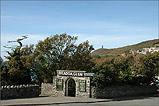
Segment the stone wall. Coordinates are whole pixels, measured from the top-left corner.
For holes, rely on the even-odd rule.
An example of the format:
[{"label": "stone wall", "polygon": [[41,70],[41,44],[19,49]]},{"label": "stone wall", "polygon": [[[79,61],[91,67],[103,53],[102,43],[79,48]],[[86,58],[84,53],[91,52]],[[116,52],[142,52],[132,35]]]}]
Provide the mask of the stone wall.
[{"label": "stone wall", "polygon": [[113,86],[111,87],[107,87],[100,89],[95,89],[95,87],[92,87],[91,92],[91,97],[96,98],[110,98],[121,97],[132,96],[136,96],[147,95],[157,93],[157,87],[153,86]]},{"label": "stone wall", "polygon": [[41,88],[41,95],[46,96],[53,96],[53,90],[55,89],[53,85],[53,83],[42,83]]},{"label": "stone wall", "polygon": [[39,86],[37,85],[14,85],[10,86],[1,86],[0,90],[1,88],[1,99],[9,99],[22,98],[26,98],[35,97],[39,96],[40,92]]},{"label": "stone wall", "polygon": [[[66,93],[66,81],[71,78],[75,81],[76,85],[76,97],[81,97],[90,98],[90,77],[78,77],[62,76],[54,76],[53,79],[53,83],[42,83],[41,90],[41,95],[48,96],[54,96],[52,97],[61,96],[67,96]],[[64,83],[63,84],[63,90],[61,91],[56,90],[56,82],[57,78],[59,79],[63,79]],[[80,92],[79,89],[79,80],[85,80],[86,82],[86,91],[84,92]]]}]

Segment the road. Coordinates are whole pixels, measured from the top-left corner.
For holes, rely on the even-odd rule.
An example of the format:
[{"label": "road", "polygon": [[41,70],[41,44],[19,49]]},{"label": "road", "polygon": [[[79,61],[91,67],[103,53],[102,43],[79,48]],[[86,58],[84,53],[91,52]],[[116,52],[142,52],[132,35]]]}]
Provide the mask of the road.
[{"label": "road", "polygon": [[104,102],[90,103],[80,103],[66,104],[60,104],[46,105],[39,105],[42,106],[159,106],[159,97],[148,97],[150,98],[142,99],[127,100],[118,101]]}]

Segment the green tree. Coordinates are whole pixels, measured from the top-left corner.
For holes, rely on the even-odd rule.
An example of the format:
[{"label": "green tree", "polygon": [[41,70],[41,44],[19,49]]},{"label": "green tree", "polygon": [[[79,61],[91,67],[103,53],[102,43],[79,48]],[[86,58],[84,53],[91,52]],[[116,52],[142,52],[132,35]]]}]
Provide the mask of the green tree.
[{"label": "green tree", "polygon": [[154,76],[157,76],[158,74],[159,59],[159,53],[157,52],[154,53],[145,55],[142,55],[139,59],[140,65],[138,65],[138,70],[139,68],[138,73],[140,73],[140,75],[142,79],[141,79],[143,84],[150,84],[151,82],[152,81],[153,81]]},{"label": "green tree", "polygon": [[118,68],[115,62],[115,59],[113,58],[109,58],[105,59],[105,60],[103,64],[96,65],[93,69],[92,72],[95,73],[95,74],[92,79],[92,82],[91,82],[93,86],[96,86],[97,88],[101,88],[106,86],[117,85],[119,84],[118,77],[119,77],[119,73]]},{"label": "green tree", "polygon": [[34,73],[35,77],[34,78],[40,81],[45,80],[45,82],[49,82],[52,81],[52,78],[55,74],[56,76],[56,70],[58,69],[69,70],[85,70],[89,71],[92,67],[95,64],[90,60],[92,59],[90,55],[92,50],[93,50],[93,46],[88,44],[90,43],[88,41],[81,43],[78,45],[75,44],[77,39],[77,37],[71,36],[64,33],[65,34],[57,35],[59,34],[52,36],[48,37],[43,41],[39,41],[36,47],[34,54],[34,63],[36,67],[35,66]]},{"label": "green tree", "polygon": [[3,61],[3,60],[0,55],[0,67],[2,65]]},{"label": "green tree", "polygon": [[10,85],[9,72],[8,74],[9,68],[8,70],[6,62],[3,62],[1,65],[0,77],[1,79],[1,85]]},{"label": "green tree", "polygon": [[132,83],[132,82],[134,75],[131,69],[132,64],[133,66],[134,61],[134,57],[131,55],[126,55],[128,56],[123,56],[115,58],[116,68],[119,73],[119,79],[121,84],[124,85],[131,85]]},{"label": "green tree", "polygon": [[6,75],[8,79],[6,80],[10,83],[8,84],[27,84],[31,83],[31,78],[29,65],[32,65],[30,64],[29,64],[27,56],[28,56],[28,53],[26,51],[22,51],[24,50],[22,43],[22,40],[29,38],[26,36],[22,36],[22,38],[18,39],[15,41],[8,41],[9,43],[16,42],[19,44],[19,45],[14,48],[12,47],[8,47],[4,46],[4,47],[12,49],[10,50],[12,51],[7,51],[8,55],[8,56],[5,57],[9,60],[5,63],[4,67],[2,67],[2,73],[4,73],[5,77]]}]

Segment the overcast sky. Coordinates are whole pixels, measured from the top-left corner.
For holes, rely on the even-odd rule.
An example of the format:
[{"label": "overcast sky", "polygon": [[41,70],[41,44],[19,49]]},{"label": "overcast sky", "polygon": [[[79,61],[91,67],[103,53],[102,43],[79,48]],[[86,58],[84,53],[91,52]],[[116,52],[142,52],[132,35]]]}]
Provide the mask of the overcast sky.
[{"label": "overcast sky", "polygon": [[24,35],[28,35],[30,37],[22,43],[27,44],[37,44],[38,40],[43,40],[50,35],[66,33],[73,36],[78,36],[78,43],[83,42],[87,40],[93,45],[95,49],[101,48],[103,44],[104,48],[115,48],[124,46],[138,43],[142,41],[150,40],[158,38],[158,1],[73,1],[39,1],[1,1],[1,55],[4,60],[5,50],[7,50],[3,48],[4,45],[8,45],[7,42],[9,40],[15,40],[20,37]]}]

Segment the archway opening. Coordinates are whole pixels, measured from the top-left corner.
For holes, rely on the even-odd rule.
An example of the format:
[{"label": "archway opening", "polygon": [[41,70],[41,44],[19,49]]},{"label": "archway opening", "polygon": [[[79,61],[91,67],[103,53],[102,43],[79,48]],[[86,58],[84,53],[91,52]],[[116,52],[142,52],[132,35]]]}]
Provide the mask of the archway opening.
[{"label": "archway opening", "polygon": [[67,79],[69,80],[65,83],[67,84],[66,91],[66,96],[70,96],[75,97],[76,93],[76,86],[75,81],[71,78],[72,79]]}]

